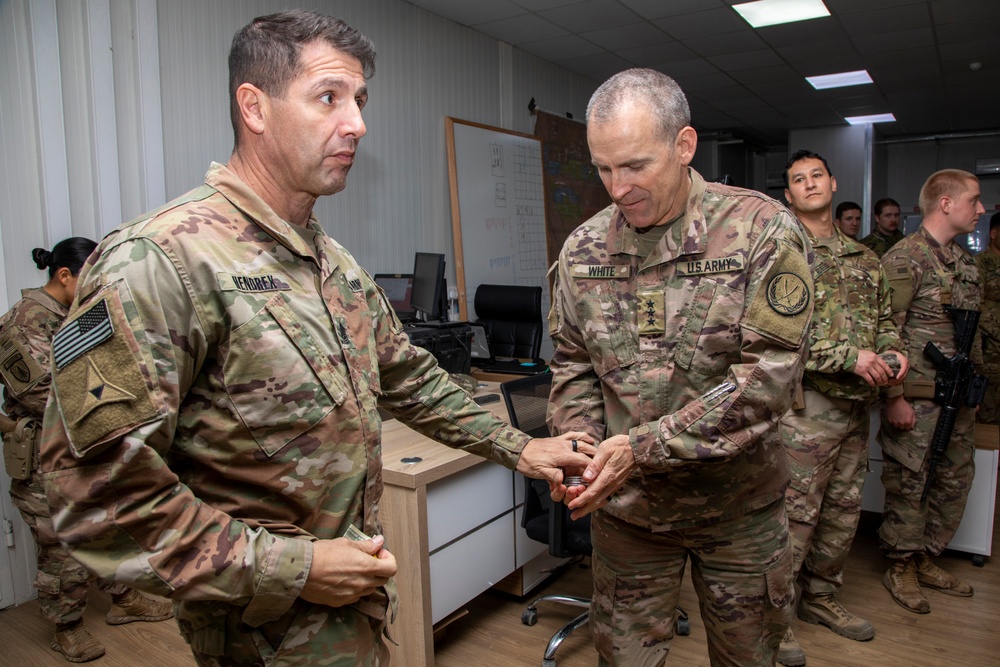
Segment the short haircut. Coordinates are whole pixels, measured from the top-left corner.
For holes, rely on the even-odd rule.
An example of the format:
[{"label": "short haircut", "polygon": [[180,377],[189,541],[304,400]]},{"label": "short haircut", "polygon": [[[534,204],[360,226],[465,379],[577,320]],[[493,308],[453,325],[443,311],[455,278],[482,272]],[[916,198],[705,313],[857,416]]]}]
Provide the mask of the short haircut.
[{"label": "short haircut", "polygon": [[990,224],[989,228],[991,231],[996,228],[1000,227],[1000,211],[992,215],[990,219]]},{"label": "short haircut", "polygon": [[682,128],[689,125],[691,121],[689,104],[682,90],[674,80],[661,72],[643,68],[633,68],[614,75],[597,88],[589,100],[586,111],[587,124],[599,124],[612,120],[627,102],[638,102],[649,108],[657,119],[664,138],[669,141],[674,139]]},{"label": "short haircut", "polygon": [[933,173],[922,186],[919,195],[919,203],[922,215],[926,217],[937,209],[941,198],[945,196],[956,198],[967,190],[971,181],[979,182],[976,176],[966,171],[957,169],[945,169]]},{"label": "short haircut", "polygon": [[886,197],[876,201],[873,207],[874,215],[877,216],[881,215],[886,206],[892,206],[902,210],[898,202],[891,198]]},{"label": "short haircut", "polygon": [[293,10],[255,18],[234,35],[228,60],[229,68],[229,87],[231,120],[237,147],[240,140],[240,113],[236,97],[237,90],[244,82],[253,85],[272,97],[280,98],[286,93],[289,83],[300,73],[302,66],[299,57],[302,47],[318,40],[324,40],[333,48],[360,61],[366,80],[374,76],[376,55],[373,43],[359,31],[339,19],[310,11]]},{"label": "short haircut", "polygon": [[798,150],[792,154],[785,166],[783,173],[784,184],[787,189],[789,185],[789,171],[796,162],[806,159],[817,159],[821,161],[829,176],[833,176],[832,172],[826,160],[820,154],[807,150]]},{"label": "short haircut", "polygon": [[841,219],[844,213],[851,210],[857,210],[861,212],[861,207],[857,203],[850,201],[845,201],[837,205],[835,212],[835,219]]}]

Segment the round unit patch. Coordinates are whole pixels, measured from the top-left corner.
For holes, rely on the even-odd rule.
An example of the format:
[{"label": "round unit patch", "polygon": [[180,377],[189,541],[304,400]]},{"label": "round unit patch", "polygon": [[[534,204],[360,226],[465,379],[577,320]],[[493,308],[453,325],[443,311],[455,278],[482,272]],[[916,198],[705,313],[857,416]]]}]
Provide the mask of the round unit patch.
[{"label": "round unit patch", "polygon": [[791,316],[801,313],[808,306],[809,296],[809,291],[803,280],[794,273],[782,272],[772,278],[767,287],[767,301],[773,310],[782,315]]}]

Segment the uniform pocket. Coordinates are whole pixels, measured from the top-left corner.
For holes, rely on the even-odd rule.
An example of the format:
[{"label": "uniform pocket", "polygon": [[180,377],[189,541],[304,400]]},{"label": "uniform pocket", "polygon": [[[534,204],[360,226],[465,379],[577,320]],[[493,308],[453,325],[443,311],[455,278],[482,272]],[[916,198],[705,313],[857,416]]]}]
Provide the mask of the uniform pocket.
[{"label": "uniform pocket", "polygon": [[344,383],[330,368],[328,359],[286,303],[282,294],[277,294],[250,320],[232,332],[223,371],[227,391],[235,410],[262,450],[269,455],[273,455],[291,441],[311,428],[345,400],[348,392]]},{"label": "uniform pocket", "polygon": [[789,455],[788,460],[790,475],[790,481],[789,488],[786,492],[786,507],[789,519],[802,523],[812,523],[819,511],[818,507],[810,507],[809,499],[813,490],[816,470],[812,467],[803,464]]},{"label": "uniform pocket", "polygon": [[578,302],[579,329],[586,332],[585,338],[588,342],[588,349],[597,374],[602,377],[613,371],[630,366],[635,362],[638,348],[635,317],[629,315],[621,296],[607,280],[593,285],[577,285],[577,290],[580,295]]},{"label": "uniform pocket", "polygon": [[677,344],[676,362],[680,367],[707,377],[722,375],[735,360],[734,351],[738,352],[740,332],[739,325],[743,308],[743,291],[712,282],[703,282],[695,288],[692,300],[688,306],[685,324]]},{"label": "uniform pocket", "polygon": [[784,550],[782,554],[765,572],[765,578],[768,599],[772,607],[776,610],[782,610],[791,603],[793,588],[792,581],[793,551],[789,548]]}]

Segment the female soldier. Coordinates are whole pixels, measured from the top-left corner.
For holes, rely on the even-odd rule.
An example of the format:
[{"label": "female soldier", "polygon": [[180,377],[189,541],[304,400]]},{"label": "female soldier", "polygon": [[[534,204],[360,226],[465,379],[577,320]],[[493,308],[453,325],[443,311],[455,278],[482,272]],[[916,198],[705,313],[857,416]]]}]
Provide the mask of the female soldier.
[{"label": "female soldier", "polygon": [[[35,583],[43,616],[56,625],[51,647],[72,662],[85,662],[102,656],[106,649],[81,626],[88,590],[89,572],[71,557],[59,543],[53,530],[50,512],[38,468],[38,454],[42,419],[51,384],[49,361],[52,338],[65,319],[74,296],[79,271],[97,244],[87,238],[73,237],[58,243],[51,252],[41,248],[32,250],[32,258],[39,269],[48,269],[50,279],[42,288],[23,290],[21,300],[0,319],[0,382],[3,386],[3,409],[8,417],[0,416],[0,430],[3,434],[4,463],[12,480],[10,492],[13,502],[30,528],[37,547],[38,570]],[[106,622],[114,625],[137,621],[160,621],[173,616],[169,603],[152,600],[123,585],[101,581],[100,588],[111,595],[112,603]]]}]

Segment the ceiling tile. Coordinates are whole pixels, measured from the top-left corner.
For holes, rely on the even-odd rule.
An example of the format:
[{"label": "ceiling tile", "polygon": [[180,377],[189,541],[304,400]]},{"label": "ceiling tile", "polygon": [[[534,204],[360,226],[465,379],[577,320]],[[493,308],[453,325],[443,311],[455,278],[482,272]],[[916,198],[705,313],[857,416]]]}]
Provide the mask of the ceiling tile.
[{"label": "ceiling tile", "polygon": [[581,33],[581,37],[610,50],[627,49],[652,45],[673,41],[668,35],[649,22],[641,22],[626,25],[611,27],[589,32]]},{"label": "ceiling tile", "polygon": [[[573,4],[581,1],[579,0],[512,0],[513,3],[530,11],[538,11],[560,7]],[[477,3],[470,3],[469,0],[462,0],[467,4],[479,4]]]},{"label": "ceiling tile", "polygon": [[968,21],[1000,16],[1000,3],[995,0],[937,0],[931,3],[931,9],[935,24],[943,24]]},{"label": "ceiling tile", "polygon": [[538,12],[539,15],[563,27],[570,32],[580,33],[594,31],[613,26],[639,22],[642,18],[615,0],[587,0],[576,4]]},{"label": "ceiling tile", "polygon": [[841,16],[840,20],[848,34],[856,40],[860,37],[876,37],[888,33],[923,28],[931,28],[931,18],[929,9],[926,4],[922,4],[877,9]]},{"label": "ceiling tile", "polygon": [[448,18],[463,25],[474,26],[478,24],[525,14],[526,10],[507,0],[492,0],[487,3],[471,3],[466,0],[421,0],[417,5],[431,12]]},{"label": "ceiling tile", "polygon": [[817,19],[765,27],[756,30],[761,38],[771,46],[781,46],[813,42],[823,42],[838,41],[842,43],[847,42],[848,36],[836,19],[831,16]]},{"label": "ceiling tile", "polygon": [[751,29],[746,31],[735,32],[689,39],[685,38],[681,40],[699,55],[705,57],[758,50],[767,46]]},{"label": "ceiling tile", "polygon": [[566,30],[533,14],[526,14],[520,16],[476,25],[475,29],[506,43],[517,45],[563,36],[569,34]]},{"label": "ceiling tile", "polygon": [[793,68],[783,64],[782,65],[749,69],[739,69],[730,71],[730,76],[742,84],[766,82],[769,83],[781,83],[789,81],[802,81],[802,77]]},{"label": "ceiling tile", "polygon": [[863,54],[905,49],[924,46],[933,46],[935,43],[933,31],[930,27],[880,33],[876,38],[867,37],[863,38],[855,37],[854,41],[859,51]]},{"label": "ceiling tile", "polygon": [[635,48],[623,49],[616,51],[620,56],[639,66],[648,67],[659,69],[663,65],[692,60],[705,66],[711,71],[718,71],[713,65],[705,60],[697,59],[695,54],[687,47],[679,42],[668,42],[657,45],[652,45]]},{"label": "ceiling tile", "polygon": [[936,37],[941,44],[964,43],[973,40],[992,40],[997,45],[997,36],[1000,31],[1000,16],[992,16],[990,17],[983,17],[974,21],[968,21],[938,25],[935,28]]},{"label": "ceiling tile", "polygon": [[763,49],[754,51],[713,56],[707,59],[724,71],[731,71],[780,65],[784,62],[781,57],[771,49]]},{"label": "ceiling tile", "polygon": [[654,20],[653,23],[675,38],[680,39],[687,39],[727,33],[752,30],[747,22],[729,7],[678,15],[671,17]]},{"label": "ceiling tile", "polygon": [[653,19],[700,11],[715,4],[720,6],[724,3],[717,0],[618,0],[624,5],[645,18]]},{"label": "ceiling tile", "polygon": [[600,53],[605,53],[605,49],[576,35],[565,35],[565,36],[546,39],[518,45],[521,49],[547,60],[554,61],[558,59],[572,58]]},{"label": "ceiling tile", "polygon": [[600,54],[583,56],[558,60],[557,63],[598,83],[604,82],[614,74],[632,67],[631,63],[614,54]]}]

